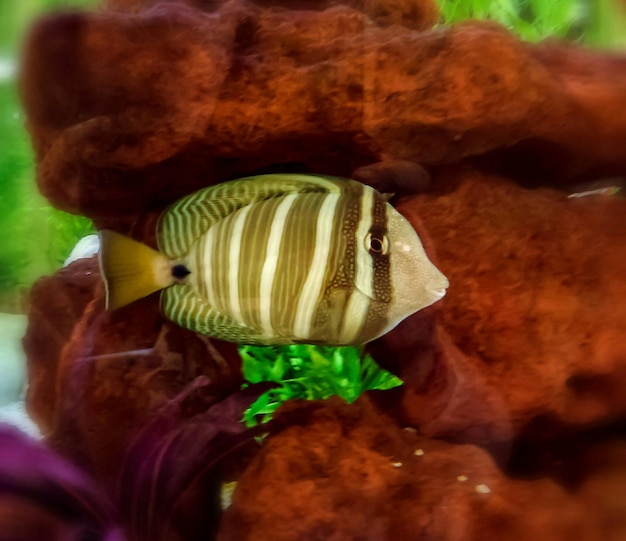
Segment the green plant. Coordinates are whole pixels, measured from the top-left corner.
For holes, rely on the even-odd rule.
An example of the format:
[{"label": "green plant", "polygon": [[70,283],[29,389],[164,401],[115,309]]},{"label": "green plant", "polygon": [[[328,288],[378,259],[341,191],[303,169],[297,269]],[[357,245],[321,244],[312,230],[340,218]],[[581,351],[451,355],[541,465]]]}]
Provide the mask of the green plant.
[{"label": "green plant", "polygon": [[20,295],[39,275],[52,273],[61,265],[77,241],[95,228],[87,218],[67,214],[52,208],[36,189],[34,181],[34,157],[24,125],[15,82],[18,44],[29,22],[37,15],[50,10],[75,6],[94,5],[94,0],[8,0],[0,3],[0,229],[3,233],[3,241],[0,246],[0,298],[7,299],[14,295]]},{"label": "green plant", "polygon": [[325,399],[336,394],[350,404],[366,390],[384,390],[393,388],[403,384],[400,379],[379,367],[372,358],[357,347],[327,347],[308,345],[293,345],[281,347],[240,346],[239,351],[243,362],[242,369],[244,378],[251,383],[276,382],[278,386],[263,393],[244,414],[244,421],[250,426],[269,421],[276,409],[284,402],[295,397],[308,400]]},{"label": "green plant", "polygon": [[588,23],[585,33],[585,42],[590,45],[602,47],[613,47],[622,49],[626,47],[626,4],[617,0],[595,0],[588,2]]},{"label": "green plant", "polygon": [[469,19],[488,19],[498,21],[526,40],[535,41],[550,37],[567,38],[601,46],[626,46],[626,19],[623,7],[615,0],[439,0],[443,21],[448,24]]},{"label": "green plant", "polygon": [[549,36],[566,36],[581,16],[581,0],[440,0],[440,8],[444,19],[448,24],[468,19],[489,19],[497,21],[505,25],[525,39],[536,40]]}]

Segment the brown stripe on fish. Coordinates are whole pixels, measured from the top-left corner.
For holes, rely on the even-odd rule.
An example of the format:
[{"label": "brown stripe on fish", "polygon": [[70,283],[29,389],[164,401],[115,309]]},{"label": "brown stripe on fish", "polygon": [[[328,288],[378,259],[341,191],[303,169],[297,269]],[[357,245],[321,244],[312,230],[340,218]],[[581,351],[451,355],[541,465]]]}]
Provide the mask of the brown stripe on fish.
[{"label": "brown stripe on fish", "polygon": [[320,208],[315,224],[315,241],[313,247],[312,263],[296,305],[295,316],[293,327],[293,334],[296,338],[304,340],[313,338],[312,333],[316,309],[321,298],[326,288],[325,280],[328,272],[329,259],[336,233],[335,217],[341,194],[331,193],[325,196]]},{"label": "brown stripe on fish", "polygon": [[260,333],[266,332],[270,325],[264,319],[268,319],[267,313],[271,311],[271,288],[274,276],[272,269],[275,264],[276,255],[273,251],[279,248],[281,236],[284,229],[284,221],[297,195],[293,194],[284,198],[277,198],[253,204],[242,234],[243,240],[240,253],[239,280],[240,301],[242,309],[243,321],[250,326],[259,329]]},{"label": "brown stripe on fish", "polygon": [[232,228],[229,236],[228,267],[229,301],[231,317],[236,321],[243,322],[247,321],[242,312],[239,283],[240,269],[245,262],[241,261],[241,247],[244,242],[248,242],[248,239],[243,237],[243,229],[253,205],[249,205],[237,211],[232,222]]},{"label": "brown stripe on fish", "polygon": [[[391,292],[390,255],[388,251],[389,247],[381,252],[378,252],[372,249],[370,252],[373,262],[373,288],[374,298],[387,303],[391,302]],[[382,240],[387,238],[388,233],[387,224],[387,213],[388,203],[377,193],[375,193],[372,217],[372,225],[370,230],[372,237]]]},{"label": "brown stripe on fish", "polygon": [[298,194],[291,194],[282,198],[277,208],[273,219],[270,225],[270,233],[267,241],[266,252],[266,256],[261,269],[259,287],[259,309],[261,325],[263,331],[267,336],[271,336],[275,334],[272,324],[272,308],[275,302],[273,294],[273,285],[277,275],[277,266],[282,243],[285,232],[285,224],[290,210],[293,206]]},{"label": "brown stripe on fish", "polygon": [[[372,261],[372,274],[373,297],[362,328],[356,341],[371,340],[372,336],[377,336],[387,325],[387,310],[392,297],[391,276],[390,255],[387,250],[379,251],[373,249],[369,250]],[[371,237],[383,241],[387,236],[387,209],[388,205],[379,194],[375,193],[372,215],[372,224],[370,230]]]},{"label": "brown stripe on fish", "polygon": [[364,186],[360,201],[360,213],[355,235],[355,275],[353,281],[355,285],[346,304],[342,319],[342,324],[339,330],[339,339],[341,343],[353,343],[361,333],[370,304],[370,300],[373,294],[373,266],[371,257],[365,245],[365,240],[370,230],[373,220],[374,192],[371,188]]},{"label": "brown stripe on fish", "polygon": [[286,221],[283,238],[276,266],[276,276],[281,278],[274,281],[272,292],[271,326],[277,334],[283,336],[292,336],[296,316],[297,304],[312,265],[317,264],[313,259],[316,240],[316,222],[327,194],[318,193],[299,194],[292,207]]},{"label": "brown stripe on fish", "polygon": [[270,225],[274,217],[279,201],[275,199],[257,203],[252,206],[242,232],[242,242],[240,248],[239,279],[239,287],[240,305],[245,323],[254,328],[260,328],[261,323],[260,314],[260,276],[263,263],[267,256],[267,243],[270,232]]},{"label": "brown stripe on fish", "polygon": [[[213,305],[216,309],[241,323],[255,327],[261,326],[261,309],[263,301],[263,292],[260,285],[260,279],[267,256],[267,246],[273,225],[284,198],[275,198],[245,207],[228,216],[210,228],[215,229],[216,241],[210,258],[212,267],[212,286],[214,293]],[[234,243],[233,236],[236,222],[241,229],[241,235],[239,244]],[[238,302],[231,299],[236,293]],[[242,222],[237,222],[243,213]]]},{"label": "brown stripe on fish", "polygon": [[356,261],[357,245],[357,232],[362,214],[363,186],[355,183],[355,189],[348,193],[342,195],[337,205],[337,210],[334,217],[332,247],[328,259],[323,282],[324,286],[312,315],[313,319],[311,337],[313,341],[337,341],[340,333],[341,323],[347,309],[348,301],[354,289],[354,280],[357,269]]}]

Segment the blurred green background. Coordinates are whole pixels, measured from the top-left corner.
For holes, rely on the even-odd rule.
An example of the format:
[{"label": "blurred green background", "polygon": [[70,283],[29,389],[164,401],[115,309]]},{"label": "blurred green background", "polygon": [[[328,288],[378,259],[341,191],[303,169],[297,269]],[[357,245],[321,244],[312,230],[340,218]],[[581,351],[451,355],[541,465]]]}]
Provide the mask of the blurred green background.
[{"label": "blurred green background", "polygon": [[66,214],[51,207],[44,198],[39,195],[34,182],[34,158],[24,126],[24,118],[20,107],[16,86],[16,76],[21,40],[30,22],[43,14],[71,8],[82,8],[95,5],[94,0],[0,0],[0,229],[2,236],[0,247],[0,312],[20,312],[24,310],[26,294],[29,287],[38,276],[51,273],[61,266],[78,239],[93,231],[92,223],[85,218]]},{"label": "blurred green background", "polygon": [[[98,4],[93,0],[0,0],[0,229],[2,236],[0,247],[0,312],[23,312],[25,295],[29,287],[38,276],[51,273],[61,266],[77,240],[93,230],[91,223],[84,218],[66,214],[52,208],[37,192],[34,181],[34,159],[24,126],[15,84],[20,41],[30,21],[42,14],[68,8],[86,8]],[[500,21],[522,37],[533,41],[552,36],[570,39],[597,47],[618,48],[626,46],[625,3],[618,0],[440,0],[443,24],[472,18],[489,19]]]},{"label": "blurred green background", "polygon": [[446,24],[474,18],[495,20],[505,25],[525,40],[536,41],[551,37],[569,39],[591,46],[617,49],[626,46],[626,3],[621,0],[439,0],[442,17]]}]

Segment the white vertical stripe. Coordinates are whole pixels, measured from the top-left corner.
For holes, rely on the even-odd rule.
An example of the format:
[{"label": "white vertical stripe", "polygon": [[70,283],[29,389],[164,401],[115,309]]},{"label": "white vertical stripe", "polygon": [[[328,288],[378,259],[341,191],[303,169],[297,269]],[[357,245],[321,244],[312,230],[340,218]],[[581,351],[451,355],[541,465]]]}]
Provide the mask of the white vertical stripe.
[{"label": "white vertical stripe", "polygon": [[344,312],[343,320],[339,335],[339,343],[345,345],[354,343],[364,326],[370,303],[370,298],[365,295],[359,290],[355,288],[350,296],[347,306]]},{"label": "white vertical stripe", "polygon": [[216,230],[214,246],[213,271],[215,306],[217,310],[223,313],[228,313],[230,296],[229,291],[229,276],[228,272],[229,254],[227,250],[232,229],[232,220],[220,220],[216,225]]},{"label": "white vertical stripe", "polygon": [[252,205],[248,205],[239,211],[234,221],[230,240],[229,259],[228,269],[229,277],[230,307],[230,314],[235,320],[244,323],[249,323],[242,319],[239,291],[239,271],[242,236],[244,225]]},{"label": "white vertical stripe", "polygon": [[372,188],[364,186],[361,202],[361,216],[356,234],[356,266],[355,285],[368,297],[373,298],[373,260],[368,248],[365,244],[365,240],[372,225],[372,217],[374,200]]},{"label": "white vertical stripe", "polygon": [[325,196],[317,216],[315,246],[310,270],[302,289],[297,305],[293,333],[296,338],[306,339],[310,338],[313,321],[317,304],[322,291],[324,277],[326,272],[332,241],[334,217],[339,199],[341,195],[337,193],[332,193]]},{"label": "white vertical stripe", "polygon": [[271,325],[271,309],[272,291],[279,254],[286,218],[289,210],[299,194],[292,194],[284,197],[283,201],[277,207],[272,223],[266,247],[266,254],[261,273],[260,280],[259,298],[260,318],[261,325],[265,333],[270,336],[274,334],[274,330]]},{"label": "white vertical stripe", "polygon": [[366,237],[372,225],[372,219],[374,200],[372,188],[364,186],[361,198],[361,212],[356,234],[356,265],[355,284],[356,288],[351,295],[346,308],[340,333],[340,342],[346,344],[352,343],[358,336],[365,322],[369,305],[369,299],[373,298],[373,260],[368,248],[365,244]]},{"label": "white vertical stripe", "polygon": [[211,306],[215,306],[215,294],[213,284],[213,261],[214,245],[216,226],[210,227],[205,236],[202,245],[202,260],[203,264],[201,269],[197,269],[198,273],[199,273],[198,280],[203,280],[205,287],[207,300]]}]

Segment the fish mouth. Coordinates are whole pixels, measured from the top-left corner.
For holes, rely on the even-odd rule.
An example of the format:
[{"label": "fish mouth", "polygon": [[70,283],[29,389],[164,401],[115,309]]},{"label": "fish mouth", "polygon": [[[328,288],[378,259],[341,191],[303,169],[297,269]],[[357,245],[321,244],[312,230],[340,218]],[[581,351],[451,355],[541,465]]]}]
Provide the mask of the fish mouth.
[{"label": "fish mouth", "polygon": [[439,300],[446,295],[449,285],[449,281],[443,274],[438,271],[440,275],[440,279],[434,288],[431,289],[431,293],[435,298],[435,300]]},{"label": "fish mouth", "polygon": [[436,290],[431,290],[432,296],[437,300],[441,299],[442,298],[446,295],[447,289],[447,288],[443,287],[445,288],[434,289]]}]

